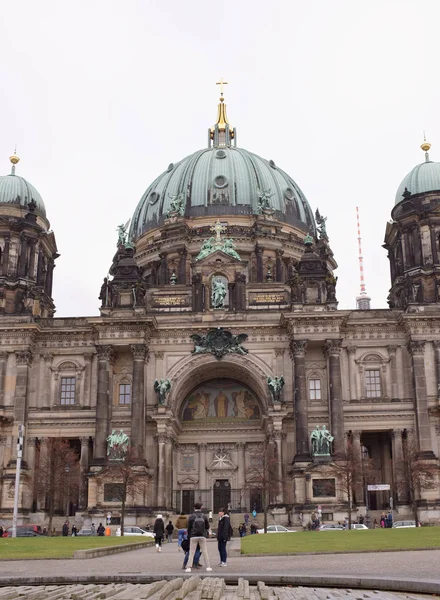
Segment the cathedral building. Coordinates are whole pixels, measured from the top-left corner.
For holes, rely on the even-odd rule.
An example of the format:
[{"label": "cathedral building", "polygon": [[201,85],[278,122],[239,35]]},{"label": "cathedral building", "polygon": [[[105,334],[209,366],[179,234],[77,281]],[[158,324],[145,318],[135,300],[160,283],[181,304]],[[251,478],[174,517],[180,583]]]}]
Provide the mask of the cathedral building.
[{"label": "cathedral building", "polygon": [[335,272],[337,264],[329,243],[324,216],[313,212],[299,185],[275,163],[237,146],[237,131],[229,124],[222,92],[216,122],[208,131],[208,146],[169,167],[150,184],[135,209],[129,226],[120,226],[116,250],[109,273],[99,289],[100,316],[56,319],[51,287],[57,247],[40,193],[18,173],[18,156],[11,156],[12,171],[0,181],[0,519],[10,520],[13,510],[18,427],[24,425],[25,436],[18,503],[20,521],[43,522],[48,500],[36,485],[48,438],[63,438],[78,453],[80,470],[67,502],[59,500],[59,515],[117,515],[121,506],[105,473],[109,433],[122,430],[128,436],[143,487],[128,503],[128,514],[133,523],[142,524],[154,510],[189,513],[197,500],[209,511],[228,505],[235,512],[262,511],[264,484],[256,476],[268,449],[273,460],[270,511],[277,522],[301,523],[318,505],[325,520],[344,519],[350,501],[332,465],[343,464],[349,442],[361,466],[367,457],[376,469],[355,480],[352,509],[361,513],[393,507],[400,515],[410,515],[409,496],[404,484],[405,449],[411,439],[417,446],[418,458],[434,470],[434,486],[417,491],[420,520],[432,523],[440,518],[438,473],[440,438],[440,164],[429,160],[429,144],[424,142],[425,160],[406,176],[399,187],[384,238],[392,275],[388,309],[338,310]]}]

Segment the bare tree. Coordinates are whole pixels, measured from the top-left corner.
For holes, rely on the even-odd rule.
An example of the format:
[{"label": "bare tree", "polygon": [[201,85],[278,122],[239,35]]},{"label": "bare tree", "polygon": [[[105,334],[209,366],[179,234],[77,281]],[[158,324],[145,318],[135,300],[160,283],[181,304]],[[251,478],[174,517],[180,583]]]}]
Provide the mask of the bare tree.
[{"label": "bare tree", "polygon": [[145,490],[145,472],[143,468],[139,466],[139,460],[134,449],[130,448],[122,459],[108,459],[107,464],[100,473],[100,476],[104,478],[109,493],[112,497],[112,500],[121,503],[121,536],[124,536],[124,526],[126,506],[130,498],[134,504],[136,496],[144,494]]},{"label": "bare tree", "polygon": [[65,505],[70,503],[71,498],[77,496],[78,492],[79,468],[79,459],[78,455],[70,446],[67,440],[56,438],[48,438],[40,448],[38,468],[36,479],[36,489],[38,494],[46,498],[46,507],[49,520],[48,527],[48,534],[51,535],[53,518],[56,509],[63,509]]},{"label": "bare tree", "polygon": [[252,452],[252,465],[247,472],[246,485],[247,489],[258,491],[261,495],[264,520],[264,530],[266,533],[267,527],[267,521],[268,509],[271,504],[275,503],[282,483],[278,474],[279,462],[279,458],[276,451],[276,444],[267,441]]},{"label": "bare tree", "polygon": [[337,483],[344,494],[347,498],[349,508],[348,513],[348,524],[350,530],[352,523],[352,513],[354,493],[355,489],[360,487],[362,479],[371,479],[372,475],[375,471],[373,461],[368,456],[364,457],[359,453],[359,448],[355,447],[350,437],[348,437],[345,450],[345,454],[342,460],[333,463],[329,466],[329,470],[337,479]]},{"label": "bare tree", "polygon": [[408,437],[405,441],[403,447],[403,464],[397,466],[396,471],[399,477],[399,483],[400,493],[407,496],[417,525],[419,520],[418,515],[418,499],[420,495],[424,490],[433,489],[436,484],[436,474],[438,470],[437,466],[423,460],[420,456],[417,444],[413,437]]}]

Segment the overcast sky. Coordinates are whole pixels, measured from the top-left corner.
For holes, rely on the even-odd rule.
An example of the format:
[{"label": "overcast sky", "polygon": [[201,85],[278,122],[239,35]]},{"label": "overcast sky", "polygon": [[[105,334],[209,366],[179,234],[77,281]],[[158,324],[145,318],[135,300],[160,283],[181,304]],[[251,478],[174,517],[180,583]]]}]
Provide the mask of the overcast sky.
[{"label": "overcast sky", "polygon": [[327,228],[337,263],[339,308],[354,308],[359,288],[356,206],[360,209],[366,283],[374,308],[385,308],[389,285],[389,268],[385,250],[381,247],[398,185],[409,170],[424,159],[420,146],[425,128],[433,161],[440,157],[439,101],[440,91],[438,33],[440,6],[438,0],[413,1],[397,0],[269,0],[143,0],[1,1],[0,34],[0,173],[6,175],[10,169],[8,158],[16,145],[21,161],[16,170],[36,187],[43,197],[60,253],[54,275],[54,297],[58,316],[98,315],[100,287],[116,248],[116,225],[129,219],[148,184],[170,164],[206,146],[207,129],[215,120],[219,93],[214,83],[222,76],[229,82],[225,92],[229,121],[238,129],[238,145],[275,162],[295,179],[312,207],[328,217]]}]

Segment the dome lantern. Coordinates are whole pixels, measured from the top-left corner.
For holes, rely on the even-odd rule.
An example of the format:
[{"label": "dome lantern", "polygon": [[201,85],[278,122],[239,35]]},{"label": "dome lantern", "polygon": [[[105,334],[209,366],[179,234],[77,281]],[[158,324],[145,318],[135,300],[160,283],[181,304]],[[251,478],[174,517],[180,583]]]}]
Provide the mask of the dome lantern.
[{"label": "dome lantern", "polygon": [[213,147],[231,146],[231,140],[234,139],[234,143],[236,146],[236,132],[229,124],[226,111],[226,104],[224,103],[223,86],[229,84],[222,79],[215,84],[220,86],[220,96],[218,108],[217,122],[208,130],[208,147],[215,146]]}]

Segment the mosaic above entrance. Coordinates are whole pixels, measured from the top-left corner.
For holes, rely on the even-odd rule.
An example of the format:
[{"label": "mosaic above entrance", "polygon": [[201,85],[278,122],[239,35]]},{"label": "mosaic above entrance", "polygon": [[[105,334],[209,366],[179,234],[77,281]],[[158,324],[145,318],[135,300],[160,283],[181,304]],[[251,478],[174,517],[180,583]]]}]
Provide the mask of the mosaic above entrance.
[{"label": "mosaic above entrance", "polygon": [[235,381],[224,379],[217,379],[202,384],[192,391],[183,404],[182,411],[182,421],[219,420],[255,420],[261,417],[260,405],[254,394],[247,388],[241,384]]}]

